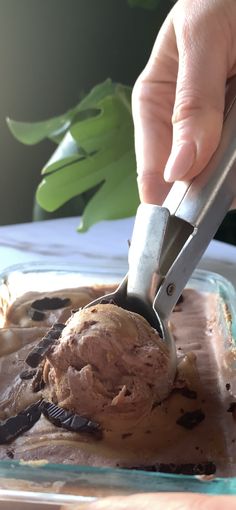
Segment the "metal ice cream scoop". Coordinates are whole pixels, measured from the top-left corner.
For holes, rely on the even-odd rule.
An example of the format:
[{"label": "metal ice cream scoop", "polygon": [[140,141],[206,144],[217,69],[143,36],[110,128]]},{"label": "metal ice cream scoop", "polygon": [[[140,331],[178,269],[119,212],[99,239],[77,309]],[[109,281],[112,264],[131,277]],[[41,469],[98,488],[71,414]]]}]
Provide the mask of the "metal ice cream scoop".
[{"label": "metal ice cream scoop", "polygon": [[162,207],[149,204],[141,204],[137,211],[129,254],[129,269],[128,273],[115,292],[94,301],[87,306],[111,300],[119,306],[143,315],[158,331],[169,348],[171,369],[174,377],[176,370],[176,355],[175,344],[168,325],[169,316],[187,282],[205,250],[216,232],[236,195],[236,76],[229,81],[226,97],[226,104],[224,122],[220,144],[204,171],[190,182],[176,182],[172,187]]}]

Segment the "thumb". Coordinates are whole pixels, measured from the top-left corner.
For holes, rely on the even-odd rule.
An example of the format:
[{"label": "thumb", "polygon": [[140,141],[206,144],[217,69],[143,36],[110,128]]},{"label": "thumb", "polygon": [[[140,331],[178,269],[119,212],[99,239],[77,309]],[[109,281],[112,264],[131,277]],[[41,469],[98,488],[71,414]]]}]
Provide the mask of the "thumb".
[{"label": "thumb", "polygon": [[221,36],[217,37],[213,19],[209,28],[205,27],[205,21],[200,23],[197,19],[188,23],[185,19],[182,25],[175,18],[178,28],[174,27],[176,32],[176,40],[179,57],[179,63],[176,88],[176,94],[172,120],[173,128],[172,149],[164,171],[164,177],[167,182],[184,179],[188,180],[202,171],[216,149],[220,139],[223,121],[226,75],[226,49]]}]

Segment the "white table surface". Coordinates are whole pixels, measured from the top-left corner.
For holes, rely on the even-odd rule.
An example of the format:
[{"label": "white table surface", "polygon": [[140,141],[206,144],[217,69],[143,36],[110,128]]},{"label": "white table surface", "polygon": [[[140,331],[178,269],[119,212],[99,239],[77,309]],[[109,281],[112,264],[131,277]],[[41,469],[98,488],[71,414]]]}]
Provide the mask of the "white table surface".
[{"label": "white table surface", "polygon": [[[38,222],[4,226],[0,227],[0,272],[9,266],[21,263],[36,262],[43,262],[52,264],[63,262],[95,267],[127,269],[128,241],[131,237],[133,222],[133,218],[121,220],[101,222],[92,227],[87,233],[80,234],[75,232],[80,220],[75,217]],[[199,267],[220,273],[227,278],[236,286],[236,247],[217,241],[212,241],[209,246],[200,263]]]}]

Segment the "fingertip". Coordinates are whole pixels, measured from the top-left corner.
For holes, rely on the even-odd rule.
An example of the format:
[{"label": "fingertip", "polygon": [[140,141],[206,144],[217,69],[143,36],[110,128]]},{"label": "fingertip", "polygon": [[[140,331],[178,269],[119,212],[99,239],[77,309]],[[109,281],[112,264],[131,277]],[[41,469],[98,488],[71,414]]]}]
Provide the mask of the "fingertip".
[{"label": "fingertip", "polygon": [[221,113],[214,110],[207,108],[198,111],[195,116],[191,116],[173,125],[173,137],[172,148],[164,170],[164,178],[165,182],[172,183],[177,180],[190,180],[204,170],[217,148],[221,137],[223,121],[223,117]]},{"label": "fingertip", "polygon": [[175,145],[173,147],[165,168],[164,173],[164,179],[167,183],[171,183],[175,181],[175,180],[179,180],[186,176],[186,174],[190,171],[194,164],[196,160],[196,146],[194,142],[186,142],[182,141],[181,144]]}]

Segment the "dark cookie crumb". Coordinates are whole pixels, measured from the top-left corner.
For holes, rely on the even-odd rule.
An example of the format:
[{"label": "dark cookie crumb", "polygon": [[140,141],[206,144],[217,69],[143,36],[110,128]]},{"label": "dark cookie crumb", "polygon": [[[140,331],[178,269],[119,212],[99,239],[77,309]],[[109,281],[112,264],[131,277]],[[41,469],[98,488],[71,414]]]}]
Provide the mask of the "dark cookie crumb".
[{"label": "dark cookie crumb", "polygon": [[122,439],[125,439],[133,435],[133,433],[123,433],[121,436]]},{"label": "dark cookie crumb", "polygon": [[59,339],[62,331],[65,327],[65,324],[55,323],[49,330],[39,343],[32,349],[25,360],[27,364],[33,368],[36,368],[41,362],[51,348],[55,341]]},{"label": "dark cookie crumb", "polygon": [[232,402],[227,410],[227,412],[231,412],[232,413],[232,417],[235,422],[236,420],[236,402]]},{"label": "dark cookie crumb", "polygon": [[47,297],[40,299],[36,300],[31,304],[31,308],[37,310],[37,311],[52,310],[63,308],[64,308],[72,303],[71,302],[70,298],[65,298],[55,297],[49,298],[51,297]]},{"label": "dark cookie crumb", "polygon": [[28,311],[28,314],[30,318],[34,321],[42,321],[44,320],[46,316],[44,312],[30,308]]},{"label": "dark cookie crumb", "polygon": [[229,412],[234,413],[236,410],[236,402],[231,402],[228,409],[227,408],[227,412]]},{"label": "dark cookie crumb", "polygon": [[230,383],[226,383],[226,390],[229,391],[231,386]]},{"label": "dark cookie crumb", "polygon": [[199,463],[191,463],[181,464],[171,463],[167,464],[163,463],[159,463],[148,466],[142,465],[144,466],[134,466],[128,469],[143,470],[143,471],[160,472],[173,474],[192,475],[213,475],[216,471],[216,464],[210,461]]},{"label": "dark cookie crumb", "polygon": [[6,452],[7,456],[11,459],[14,459],[14,454],[15,454],[13,449],[7,449]]},{"label": "dark cookie crumb", "polygon": [[35,375],[37,371],[36,369],[25,369],[27,370],[23,370],[20,374],[20,378],[23,380],[28,380],[32,379]]},{"label": "dark cookie crumb", "polygon": [[99,302],[99,304],[109,304],[116,305],[117,307],[117,303],[113,300],[115,299],[109,298],[103,297],[105,298],[102,298]]},{"label": "dark cookie crumb", "polygon": [[159,402],[155,402],[152,404],[151,411],[152,411],[156,408],[160,406],[161,406],[162,403],[158,401]]},{"label": "dark cookie crumb", "polygon": [[189,430],[191,430],[205,419],[205,415],[201,409],[197,409],[197,410],[191,412],[187,412],[177,419],[176,422],[179,425]]},{"label": "dark cookie crumb", "polygon": [[187,386],[181,389],[180,390],[181,394],[185,397],[191,399],[197,399],[197,392],[194,390],[189,389]]},{"label": "dark cookie crumb", "polygon": [[36,373],[32,381],[32,391],[35,393],[40,391],[45,387],[45,383],[43,379],[43,366],[40,366],[36,372]]},{"label": "dark cookie crumb", "polygon": [[179,393],[185,397],[191,399],[197,399],[197,392],[194,390],[192,390],[186,386],[185,386],[181,388],[174,388],[173,392],[175,393]]}]

